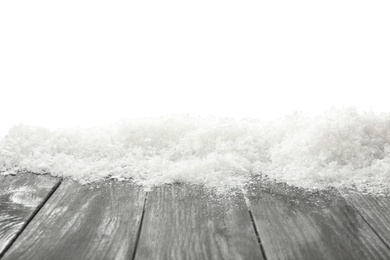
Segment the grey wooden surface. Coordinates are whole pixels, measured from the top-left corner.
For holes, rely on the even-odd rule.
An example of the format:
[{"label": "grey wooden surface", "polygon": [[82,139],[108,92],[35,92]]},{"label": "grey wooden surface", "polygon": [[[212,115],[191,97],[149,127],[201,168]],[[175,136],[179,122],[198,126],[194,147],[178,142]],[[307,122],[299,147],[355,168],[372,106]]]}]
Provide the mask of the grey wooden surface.
[{"label": "grey wooden surface", "polygon": [[170,185],[157,188],[148,194],[143,223],[135,259],[262,259],[262,255],[242,193],[236,196],[219,198],[208,192],[200,186],[180,185]]},{"label": "grey wooden surface", "polygon": [[365,220],[381,238],[389,247],[390,245],[390,197],[380,197],[367,194],[363,194],[356,192],[350,191],[348,192],[344,191],[343,193]]},{"label": "grey wooden surface", "polygon": [[3,259],[35,259],[39,260],[51,259],[132,259],[144,205],[144,192],[137,187],[129,184],[111,181],[102,183],[96,183],[84,186],[72,181],[64,181],[5,254]]},{"label": "grey wooden surface", "polygon": [[254,184],[246,194],[247,201],[240,192],[233,196],[218,196],[200,186],[179,184],[157,187],[147,194],[137,186],[116,181],[107,181],[85,185],[68,180],[61,182],[53,177],[28,174],[0,177],[0,245],[7,250],[1,259],[188,259],[390,259],[389,238],[390,223],[389,219],[390,211],[389,199],[354,193],[343,193],[343,197],[336,191],[310,192],[280,184],[260,182]]},{"label": "grey wooden surface", "polygon": [[17,236],[54,189],[58,186],[60,179],[49,176],[26,174],[20,174],[16,176],[0,176],[0,257],[4,251]]},{"label": "grey wooden surface", "polygon": [[390,252],[388,248],[372,230],[355,210],[337,191],[309,192],[282,184],[268,184],[261,187],[258,186],[248,194],[251,209],[264,248],[267,259],[390,259]]}]

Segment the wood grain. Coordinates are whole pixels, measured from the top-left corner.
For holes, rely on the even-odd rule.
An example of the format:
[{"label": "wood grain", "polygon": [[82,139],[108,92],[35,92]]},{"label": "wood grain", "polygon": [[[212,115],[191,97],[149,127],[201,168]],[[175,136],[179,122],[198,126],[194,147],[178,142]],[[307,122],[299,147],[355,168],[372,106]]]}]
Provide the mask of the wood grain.
[{"label": "wood grain", "polygon": [[352,191],[343,191],[343,194],[347,199],[356,209],[388,246],[390,246],[390,197],[383,197],[366,194],[361,193]]},{"label": "wood grain", "polygon": [[157,188],[148,195],[140,239],[136,253],[135,259],[262,259],[262,255],[244,198],[241,193],[234,196],[220,198],[207,191],[200,186],[184,185],[170,185]]},{"label": "wood grain", "polygon": [[144,204],[144,192],[138,187],[130,184],[111,181],[86,185],[81,185],[70,180],[63,182],[11,247],[4,255],[4,259],[111,259],[131,259],[135,246]]},{"label": "wood grain", "polygon": [[44,203],[49,195],[58,185],[60,181],[58,178],[48,176],[29,174],[19,174],[15,176],[0,176],[0,257],[4,252],[4,251],[22,230],[24,227],[33,216],[42,203]]},{"label": "wood grain", "polygon": [[267,259],[390,259],[390,251],[360,216],[337,191],[315,192],[309,192],[282,184],[258,185],[251,190],[248,196],[252,213],[264,248]]}]

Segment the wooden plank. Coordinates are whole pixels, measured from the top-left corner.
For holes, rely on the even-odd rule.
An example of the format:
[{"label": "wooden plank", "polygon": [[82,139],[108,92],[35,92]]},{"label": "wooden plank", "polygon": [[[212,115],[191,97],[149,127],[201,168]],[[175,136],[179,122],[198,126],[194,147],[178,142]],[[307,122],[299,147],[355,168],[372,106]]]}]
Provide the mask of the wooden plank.
[{"label": "wooden plank", "polygon": [[0,176],[0,257],[33,216],[35,213],[46,200],[51,193],[60,183],[60,179],[49,176],[30,174],[19,174],[15,176]]},{"label": "wooden plank", "polygon": [[3,259],[108,259],[131,259],[135,246],[143,209],[145,192],[138,187],[130,184],[111,181],[86,185],[81,185],[75,182],[68,180],[61,185],[6,253]]},{"label": "wooden plank", "polygon": [[267,259],[390,259],[390,251],[360,216],[337,191],[309,192],[282,184],[274,184],[259,185],[250,190],[248,197],[250,206]]},{"label": "wooden plank", "polygon": [[343,194],[347,199],[355,208],[361,215],[365,220],[375,231],[388,246],[390,246],[390,197],[383,197],[366,194],[361,193],[352,191],[343,191]]},{"label": "wooden plank", "polygon": [[142,228],[135,259],[262,259],[262,255],[244,198],[241,193],[234,196],[219,198],[200,186],[186,185],[170,185],[154,189],[148,196]]}]

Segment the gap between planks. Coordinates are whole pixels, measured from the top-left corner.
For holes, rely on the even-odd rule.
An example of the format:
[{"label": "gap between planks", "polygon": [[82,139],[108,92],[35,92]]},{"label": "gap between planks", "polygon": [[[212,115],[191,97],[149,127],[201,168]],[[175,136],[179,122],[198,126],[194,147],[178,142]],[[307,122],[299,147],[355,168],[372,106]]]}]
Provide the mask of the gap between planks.
[{"label": "gap between planks", "polygon": [[[347,257],[358,257],[364,255],[379,259],[384,259],[390,256],[389,246],[376,230],[382,226],[389,228],[385,220],[378,224],[372,216],[367,220],[361,212],[354,207],[352,202],[340,193],[329,191],[314,193],[280,184],[261,185],[261,183],[257,183],[246,195],[246,201],[259,242],[267,259],[289,259],[293,258],[308,259],[315,257],[319,259],[337,259]],[[363,208],[365,215],[369,214],[369,210]],[[376,229],[371,223],[376,224]]]},{"label": "gap between planks", "polygon": [[28,218],[23,224],[21,228],[17,232],[9,242],[3,249],[0,253],[0,260],[8,250],[22,233],[29,224],[43,207],[45,204],[50,198],[62,183],[62,178],[58,178],[58,181],[49,192],[43,199],[41,203],[37,206]]},{"label": "gap between planks", "polygon": [[21,234],[4,256],[5,259],[132,259],[141,217],[145,201],[144,192],[138,187],[125,183],[113,181],[103,182],[97,182],[90,185],[83,185],[70,180],[64,180],[61,185]]},{"label": "gap between planks", "polygon": [[34,218],[44,205],[50,198],[62,183],[62,178],[60,178],[59,181],[52,189],[38,207],[34,210],[32,214],[26,221],[21,228],[12,239],[4,249],[3,252],[0,252],[0,259],[6,252],[6,251],[10,248],[20,235]]},{"label": "gap between planks", "polygon": [[[388,206],[390,201],[390,197],[374,196],[368,194],[364,194],[356,190],[340,189],[339,191],[342,197],[344,197],[366,223],[385,245],[390,249],[390,237],[388,234],[390,230],[390,222],[387,217],[390,211]],[[368,205],[370,200],[379,203],[376,205]],[[380,205],[383,203],[388,205]]]},{"label": "gap between planks", "polygon": [[142,228],[145,212],[146,205],[147,201],[148,193],[147,191],[145,194],[144,204],[143,205],[143,209],[140,221],[139,228],[137,234],[137,238],[136,240],[133,254],[132,259],[133,260],[135,259],[138,246],[138,245],[140,238],[142,230]]},{"label": "gap between planks", "polygon": [[254,227],[249,215],[249,211],[242,193],[235,196],[220,197],[199,185],[192,185],[176,184],[158,187],[148,194],[143,223],[135,257],[135,259],[263,259],[262,253]]},{"label": "gap between planks", "polygon": [[256,235],[259,246],[263,256],[264,260],[267,260],[267,257],[262,243],[261,238],[258,231],[255,220],[254,219],[252,211],[251,211],[247,201],[247,200],[246,196],[245,199],[248,210],[250,217],[254,230],[254,231]]},{"label": "gap between planks", "polygon": [[358,210],[352,205],[355,209],[357,212],[365,222],[372,230],[379,238],[387,247],[390,251],[390,247],[384,239],[376,230],[365,218],[361,213],[359,210]]}]

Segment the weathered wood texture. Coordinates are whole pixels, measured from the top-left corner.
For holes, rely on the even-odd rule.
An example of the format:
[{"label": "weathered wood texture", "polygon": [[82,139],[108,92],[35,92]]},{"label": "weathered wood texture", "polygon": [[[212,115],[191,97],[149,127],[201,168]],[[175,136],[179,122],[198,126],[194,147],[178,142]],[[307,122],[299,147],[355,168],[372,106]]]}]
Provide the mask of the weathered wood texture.
[{"label": "weathered wood texture", "polygon": [[218,198],[200,186],[182,185],[171,185],[157,188],[148,195],[142,228],[135,259],[258,259],[262,259],[262,255],[250,216],[242,194],[230,197]]},{"label": "weathered wood texture", "polygon": [[48,176],[29,174],[21,174],[14,176],[0,176],[0,257],[4,252],[4,251],[21,231],[28,222],[34,215],[41,205],[58,185],[60,181],[58,178]]},{"label": "weathered wood texture", "polygon": [[144,205],[144,193],[139,187],[124,183],[112,182],[96,183],[84,186],[72,181],[64,181],[18,238],[13,245],[4,255],[4,259],[82,259],[131,259],[134,250]]},{"label": "weathered wood texture", "polygon": [[310,192],[280,184],[269,184],[268,187],[258,187],[252,190],[249,194],[250,207],[264,248],[267,259],[390,259],[390,251],[360,216],[337,191],[317,192]]},{"label": "weathered wood texture", "polygon": [[390,247],[390,197],[380,197],[372,195],[363,194],[356,192],[351,191],[347,192],[344,191],[343,193],[347,200],[352,203],[352,204],[368,223],[383,240]]}]

